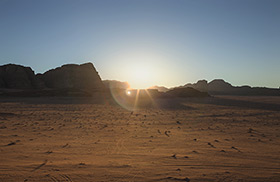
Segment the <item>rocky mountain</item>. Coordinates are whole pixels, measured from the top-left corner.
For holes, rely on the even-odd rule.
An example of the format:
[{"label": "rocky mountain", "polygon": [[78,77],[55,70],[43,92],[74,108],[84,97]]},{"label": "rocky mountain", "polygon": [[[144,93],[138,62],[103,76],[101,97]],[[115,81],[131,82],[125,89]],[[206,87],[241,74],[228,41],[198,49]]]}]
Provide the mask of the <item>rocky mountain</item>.
[{"label": "rocky mountain", "polygon": [[[113,80],[108,80],[102,81],[98,73],[92,63],[86,63],[81,65],[73,64],[68,64],[48,71],[42,74],[35,75],[33,70],[29,67],[19,65],[11,64],[0,66],[0,94],[16,95],[26,95],[33,96],[31,95],[41,96],[47,95],[54,96],[58,95],[62,96],[64,95],[73,96],[89,96],[98,91],[103,91],[107,88],[121,89],[121,90],[129,88],[129,84],[126,82],[121,82]],[[150,89],[155,89],[161,92],[168,93],[166,95],[170,95],[186,97],[193,95],[203,96],[204,95],[194,91],[207,92],[211,95],[247,95],[280,96],[280,89],[267,88],[263,87],[237,86],[233,86],[229,83],[221,79],[216,79],[208,83],[206,80],[201,80],[193,84],[189,84],[171,89],[165,87],[157,86],[150,87]],[[20,94],[19,91],[25,91]]]},{"label": "rocky mountain", "polygon": [[68,64],[48,71],[43,74],[40,74],[36,75],[37,77],[45,83],[46,87],[56,89],[73,88],[77,89],[88,90],[97,90],[103,88],[103,84],[99,75],[92,63],[87,63],[79,65],[73,64]]},{"label": "rocky mountain", "polygon": [[6,65],[0,66],[0,88],[11,89],[37,89],[44,88],[45,84],[36,77],[33,70],[31,68],[13,64],[8,64]]},{"label": "rocky mountain", "polygon": [[184,85],[184,87],[188,87],[196,89],[200,91],[208,92],[211,95],[242,95],[247,96],[251,95],[274,96],[280,96],[280,89],[269,88],[261,87],[240,86],[233,86],[229,83],[221,79],[216,79],[208,83],[206,80],[201,80],[196,83],[192,84],[188,83],[189,84]]},{"label": "rocky mountain", "polygon": [[208,85],[206,80],[199,80],[197,83],[193,84],[189,83],[183,86],[185,87],[189,87],[202,91],[208,92]]},{"label": "rocky mountain", "polygon": [[92,95],[96,91],[100,91],[104,90],[104,86],[98,73],[91,62],[79,65],[73,64],[64,65],[60,67],[50,70],[42,74],[35,75],[33,70],[29,67],[25,67],[20,65],[10,64],[0,66],[0,94],[4,95],[13,96],[88,96]]}]

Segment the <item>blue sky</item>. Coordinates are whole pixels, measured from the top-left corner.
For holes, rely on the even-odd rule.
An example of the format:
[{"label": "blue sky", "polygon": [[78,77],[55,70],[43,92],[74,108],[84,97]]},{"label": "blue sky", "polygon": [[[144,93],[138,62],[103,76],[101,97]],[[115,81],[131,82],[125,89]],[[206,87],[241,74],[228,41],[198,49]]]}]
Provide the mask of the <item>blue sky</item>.
[{"label": "blue sky", "polygon": [[154,85],[176,86],[202,79],[210,80],[217,78],[221,78],[235,85],[242,85],[280,87],[280,0],[219,0],[129,0],[43,0],[0,0],[0,64],[14,63],[32,67],[36,73],[41,73],[64,64],[92,62],[98,71],[102,79],[111,79],[127,81],[135,88],[143,88]]}]

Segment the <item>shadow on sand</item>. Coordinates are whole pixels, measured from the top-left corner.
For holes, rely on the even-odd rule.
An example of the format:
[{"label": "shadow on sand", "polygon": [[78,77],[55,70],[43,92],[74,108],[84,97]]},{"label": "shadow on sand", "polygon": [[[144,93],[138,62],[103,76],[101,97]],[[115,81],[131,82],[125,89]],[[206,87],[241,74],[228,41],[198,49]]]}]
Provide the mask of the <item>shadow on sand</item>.
[{"label": "shadow on sand", "polygon": [[[150,104],[143,107],[148,108],[155,107],[159,109],[178,110],[194,110],[195,108],[189,105],[193,103],[198,104],[205,104],[221,106],[228,106],[241,108],[254,109],[259,109],[271,111],[280,111],[280,103],[274,102],[276,103],[268,103],[251,100],[243,100],[217,97],[213,96],[214,97],[200,98],[156,98],[152,100],[156,103],[152,105]],[[106,97],[30,97],[32,98],[26,97],[16,97],[18,98],[10,97],[0,97],[0,102],[9,102],[31,104],[98,104],[119,105],[110,98]]]}]

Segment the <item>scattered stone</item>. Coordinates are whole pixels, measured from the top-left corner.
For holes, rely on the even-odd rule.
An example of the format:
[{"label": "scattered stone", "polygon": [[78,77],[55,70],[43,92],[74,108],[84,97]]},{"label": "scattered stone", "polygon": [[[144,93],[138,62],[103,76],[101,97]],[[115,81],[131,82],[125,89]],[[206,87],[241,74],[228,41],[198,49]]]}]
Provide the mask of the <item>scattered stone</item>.
[{"label": "scattered stone", "polygon": [[11,143],[7,144],[7,146],[15,145],[17,143],[13,142],[9,142]]},{"label": "scattered stone", "polygon": [[253,129],[251,128],[249,128],[248,131],[248,133],[252,133]]},{"label": "scattered stone", "polygon": [[177,159],[176,154],[175,154],[170,157],[172,157],[176,159]]}]

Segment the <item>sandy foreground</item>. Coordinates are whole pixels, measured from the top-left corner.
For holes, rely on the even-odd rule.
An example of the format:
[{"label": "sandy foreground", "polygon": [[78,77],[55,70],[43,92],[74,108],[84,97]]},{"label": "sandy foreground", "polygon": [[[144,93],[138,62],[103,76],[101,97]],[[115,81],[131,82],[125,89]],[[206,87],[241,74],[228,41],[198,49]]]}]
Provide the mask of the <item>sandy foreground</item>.
[{"label": "sandy foreground", "polygon": [[89,181],[183,181],[200,182],[207,181],[233,182],[280,181],[280,97],[220,97],[206,100],[192,99],[177,99],[176,102],[160,101],[165,107],[143,109],[133,112],[112,104],[94,104],[94,102],[82,102],[68,98],[60,100],[55,98],[11,99],[0,99],[0,181],[6,182],[11,181],[68,181],[72,182]]}]

